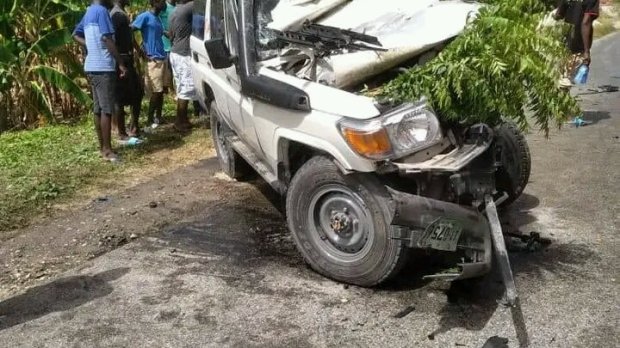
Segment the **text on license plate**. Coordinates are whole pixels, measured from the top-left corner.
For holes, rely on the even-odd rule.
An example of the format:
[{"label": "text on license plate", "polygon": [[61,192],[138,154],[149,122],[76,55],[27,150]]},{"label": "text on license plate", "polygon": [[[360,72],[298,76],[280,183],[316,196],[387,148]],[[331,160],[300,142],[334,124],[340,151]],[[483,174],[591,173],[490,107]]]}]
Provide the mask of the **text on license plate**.
[{"label": "text on license plate", "polygon": [[440,218],[427,227],[422,236],[418,242],[418,246],[421,248],[430,248],[445,251],[456,251],[459,239],[463,229],[461,225],[457,221],[449,219]]}]

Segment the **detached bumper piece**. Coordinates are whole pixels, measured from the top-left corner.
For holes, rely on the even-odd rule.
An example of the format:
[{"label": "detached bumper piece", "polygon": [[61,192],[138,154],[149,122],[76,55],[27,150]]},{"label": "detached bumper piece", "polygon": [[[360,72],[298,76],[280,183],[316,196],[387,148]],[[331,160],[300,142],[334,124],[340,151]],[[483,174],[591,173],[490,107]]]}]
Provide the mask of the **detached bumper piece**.
[{"label": "detached bumper piece", "polygon": [[427,198],[389,189],[394,203],[394,214],[392,225],[399,226],[408,232],[410,247],[463,253],[465,257],[457,265],[457,269],[453,272],[431,275],[424,278],[437,278],[451,281],[476,277],[486,274],[491,269],[492,251],[491,233],[487,219],[478,211],[455,204]]}]

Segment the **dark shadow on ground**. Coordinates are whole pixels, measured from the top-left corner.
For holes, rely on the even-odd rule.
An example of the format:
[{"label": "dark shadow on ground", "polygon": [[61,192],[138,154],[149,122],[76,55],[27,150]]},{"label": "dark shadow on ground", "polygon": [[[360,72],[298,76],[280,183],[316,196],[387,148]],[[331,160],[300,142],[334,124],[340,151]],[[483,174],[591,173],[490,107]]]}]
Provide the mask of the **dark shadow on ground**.
[{"label": "dark shadow on ground", "polygon": [[602,120],[606,120],[611,118],[610,113],[606,111],[584,111],[583,113],[583,117],[584,121],[591,122],[591,124],[596,124]]},{"label": "dark shadow on ground", "polygon": [[108,283],[120,278],[129,272],[130,268],[118,268],[89,276],[76,276],[58,279],[50,283],[29,289],[24,293],[4,301],[0,303],[0,330],[31,321],[51,313],[69,310],[85,304],[95,299],[103,297],[111,293],[114,288]]}]

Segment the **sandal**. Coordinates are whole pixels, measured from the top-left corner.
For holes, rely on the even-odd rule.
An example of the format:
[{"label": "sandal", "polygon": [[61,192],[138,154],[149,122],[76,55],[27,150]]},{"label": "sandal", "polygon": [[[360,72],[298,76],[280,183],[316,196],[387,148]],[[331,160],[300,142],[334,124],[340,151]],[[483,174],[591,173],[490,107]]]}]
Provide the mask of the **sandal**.
[{"label": "sandal", "polygon": [[113,164],[117,164],[121,163],[121,161],[119,157],[115,154],[114,153],[111,153],[106,155],[102,155],[103,160]]}]

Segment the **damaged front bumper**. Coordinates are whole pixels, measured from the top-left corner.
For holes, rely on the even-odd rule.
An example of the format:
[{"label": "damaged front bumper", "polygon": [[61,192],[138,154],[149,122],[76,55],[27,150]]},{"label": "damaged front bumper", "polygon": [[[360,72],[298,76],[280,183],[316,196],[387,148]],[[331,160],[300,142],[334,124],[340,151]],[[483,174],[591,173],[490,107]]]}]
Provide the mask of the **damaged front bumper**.
[{"label": "damaged front bumper", "polygon": [[491,267],[492,251],[491,231],[488,221],[483,214],[472,208],[389,189],[393,204],[394,211],[392,225],[397,226],[401,231],[401,239],[407,240],[411,248],[431,249],[462,253],[463,257],[454,271],[427,276],[426,278],[438,278],[450,281],[477,277],[488,273]]}]

